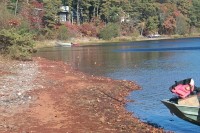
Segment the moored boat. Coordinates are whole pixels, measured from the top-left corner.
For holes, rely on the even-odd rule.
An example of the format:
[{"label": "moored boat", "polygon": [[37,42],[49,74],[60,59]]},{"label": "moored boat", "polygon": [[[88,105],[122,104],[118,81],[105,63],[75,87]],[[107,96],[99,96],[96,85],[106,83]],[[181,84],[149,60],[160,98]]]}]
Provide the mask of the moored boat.
[{"label": "moored boat", "polygon": [[64,42],[56,42],[57,46],[61,46],[70,47],[72,46],[72,43]]},{"label": "moored boat", "polygon": [[184,99],[181,100],[183,101],[178,101],[181,99],[175,99],[177,98],[172,99],[162,100],[162,103],[169,109],[171,113],[184,120],[189,122],[200,126],[200,115],[199,100],[199,96],[195,95],[192,96]]},{"label": "moored boat", "polygon": [[56,45],[59,46],[69,47],[74,46],[80,46],[80,44],[76,43],[62,42],[56,42]]},{"label": "moored boat", "polygon": [[170,111],[171,113],[184,120],[200,126],[200,101],[199,103],[200,96],[200,92],[199,94],[200,89],[194,85],[194,80],[191,78],[187,79],[185,79],[177,82],[168,89],[173,93],[177,94],[177,97],[172,98],[170,99],[166,99],[161,101]]}]

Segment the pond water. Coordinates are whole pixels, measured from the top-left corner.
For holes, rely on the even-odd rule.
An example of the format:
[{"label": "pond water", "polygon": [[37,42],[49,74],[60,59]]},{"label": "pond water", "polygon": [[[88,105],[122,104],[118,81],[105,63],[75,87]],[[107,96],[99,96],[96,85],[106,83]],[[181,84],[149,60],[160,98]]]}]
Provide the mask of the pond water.
[{"label": "pond water", "polygon": [[61,60],[72,65],[79,70],[93,75],[110,77],[114,79],[130,80],[135,82],[140,85],[142,89],[137,91],[133,91],[127,98],[135,101],[126,105],[127,110],[134,113],[135,116],[144,121],[163,128],[167,131],[170,130],[179,133],[186,133],[190,132],[195,133],[200,132],[200,127],[187,122],[172,115],[166,107],[161,102],[161,100],[170,98],[174,95],[168,89],[170,85],[174,84],[174,81],[192,77],[195,81],[196,86],[200,86],[200,38],[192,38],[188,39],[182,39],[168,40],[152,41],[117,43],[79,47],[57,47],[40,49],[36,56],[44,57],[53,60]]}]

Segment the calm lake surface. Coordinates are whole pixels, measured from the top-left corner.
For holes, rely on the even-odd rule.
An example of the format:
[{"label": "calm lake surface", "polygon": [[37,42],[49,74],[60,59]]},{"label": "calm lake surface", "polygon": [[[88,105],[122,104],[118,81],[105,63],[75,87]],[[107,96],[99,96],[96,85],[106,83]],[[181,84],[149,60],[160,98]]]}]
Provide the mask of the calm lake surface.
[{"label": "calm lake surface", "polygon": [[168,89],[174,82],[174,81],[192,77],[195,81],[196,86],[200,86],[200,38],[193,38],[189,39],[164,40],[156,41],[133,42],[123,43],[116,43],[92,46],[76,47],[57,47],[40,49],[36,56],[44,57],[53,60],[61,60],[72,65],[79,70],[93,75],[110,77],[114,79],[130,80],[134,81],[142,87],[142,90],[132,92],[127,98],[135,101],[126,105],[126,109],[131,112],[134,112],[134,115],[144,121],[161,127],[168,131],[169,130],[179,133],[196,133],[200,132],[200,126],[193,125],[174,116],[170,112],[161,102],[161,100],[170,98],[174,95]]}]

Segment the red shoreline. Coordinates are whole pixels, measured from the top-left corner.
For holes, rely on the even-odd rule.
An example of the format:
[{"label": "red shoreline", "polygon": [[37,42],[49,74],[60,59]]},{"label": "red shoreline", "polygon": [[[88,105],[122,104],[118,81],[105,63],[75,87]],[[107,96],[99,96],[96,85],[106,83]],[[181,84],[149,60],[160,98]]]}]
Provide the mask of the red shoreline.
[{"label": "red shoreline", "polygon": [[23,132],[62,133],[67,133],[65,132],[76,133],[94,132],[103,133],[118,133],[122,132],[131,133],[146,133],[148,132],[161,133],[165,131],[142,122],[136,118],[124,108],[126,101],[125,97],[132,91],[139,89],[140,87],[134,83],[129,81],[113,80],[109,78],[99,77],[94,77],[75,70],[71,66],[61,62],[51,61],[40,58],[34,58],[34,62],[37,64],[39,75],[35,78],[34,83],[41,86],[25,93],[33,98],[27,105],[29,106],[23,106],[19,105],[19,110],[15,112],[12,116],[2,116],[0,120],[6,121],[7,125],[13,125],[13,128],[0,127],[0,132]]}]

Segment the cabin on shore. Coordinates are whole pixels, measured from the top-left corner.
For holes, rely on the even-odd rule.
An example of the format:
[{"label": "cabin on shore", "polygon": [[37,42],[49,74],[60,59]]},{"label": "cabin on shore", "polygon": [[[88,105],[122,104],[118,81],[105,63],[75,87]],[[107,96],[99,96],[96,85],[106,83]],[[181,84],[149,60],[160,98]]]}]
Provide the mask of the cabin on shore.
[{"label": "cabin on shore", "polygon": [[69,7],[70,6],[61,6],[60,9],[62,11],[58,12],[59,20],[61,23],[64,22],[70,21],[69,16],[70,18]]},{"label": "cabin on shore", "polygon": [[79,20],[82,21],[82,12],[79,13],[79,15],[77,15],[77,11],[72,9],[70,10],[69,6],[61,6],[60,8],[60,12],[58,12],[59,20],[60,23],[63,23],[68,22],[73,23],[77,21],[77,17],[79,17]]}]

